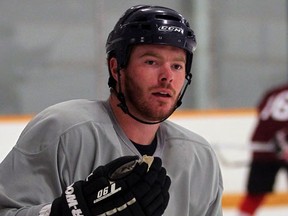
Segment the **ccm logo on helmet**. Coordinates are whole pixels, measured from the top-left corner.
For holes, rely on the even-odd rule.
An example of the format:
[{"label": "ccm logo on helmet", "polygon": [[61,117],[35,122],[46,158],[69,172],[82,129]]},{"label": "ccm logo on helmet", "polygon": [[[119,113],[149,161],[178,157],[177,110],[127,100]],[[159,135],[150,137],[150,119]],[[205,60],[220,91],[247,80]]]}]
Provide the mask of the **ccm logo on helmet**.
[{"label": "ccm logo on helmet", "polygon": [[184,33],[184,29],[180,27],[174,26],[162,26],[158,27],[159,32],[160,31],[171,32],[178,32],[182,34]]}]

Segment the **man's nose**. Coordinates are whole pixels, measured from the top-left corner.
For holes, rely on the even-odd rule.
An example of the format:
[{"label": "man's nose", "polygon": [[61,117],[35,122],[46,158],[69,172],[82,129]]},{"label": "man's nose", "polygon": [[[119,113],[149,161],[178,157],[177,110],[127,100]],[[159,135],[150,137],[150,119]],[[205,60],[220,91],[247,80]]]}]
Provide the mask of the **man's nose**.
[{"label": "man's nose", "polygon": [[163,64],[161,68],[159,79],[159,81],[164,82],[172,82],[173,80],[174,74],[173,72],[170,64]]}]

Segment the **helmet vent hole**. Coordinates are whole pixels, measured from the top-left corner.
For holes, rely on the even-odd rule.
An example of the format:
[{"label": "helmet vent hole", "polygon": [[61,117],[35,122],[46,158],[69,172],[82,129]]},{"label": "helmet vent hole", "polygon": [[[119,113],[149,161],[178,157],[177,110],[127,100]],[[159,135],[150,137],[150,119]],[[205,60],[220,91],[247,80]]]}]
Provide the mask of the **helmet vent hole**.
[{"label": "helmet vent hole", "polygon": [[151,25],[146,24],[142,24],[141,27],[141,29],[146,30],[151,30]]},{"label": "helmet vent hole", "polygon": [[176,21],[180,22],[182,20],[178,18],[178,17],[166,15],[156,15],[155,17],[156,19],[165,20],[169,20]]},{"label": "helmet vent hole", "polygon": [[138,18],[133,21],[138,22],[146,22],[147,21],[147,17],[143,16],[139,16]]},{"label": "helmet vent hole", "polygon": [[188,36],[194,36],[193,32],[189,31],[187,33]]},{"label": "helmet vent hole", "polygon": [[152,28],[150,24],[139,24],[141,25],[137,24],[131,24],[130,27],[132,29],[138,29],[147,30],[151,30]]}]

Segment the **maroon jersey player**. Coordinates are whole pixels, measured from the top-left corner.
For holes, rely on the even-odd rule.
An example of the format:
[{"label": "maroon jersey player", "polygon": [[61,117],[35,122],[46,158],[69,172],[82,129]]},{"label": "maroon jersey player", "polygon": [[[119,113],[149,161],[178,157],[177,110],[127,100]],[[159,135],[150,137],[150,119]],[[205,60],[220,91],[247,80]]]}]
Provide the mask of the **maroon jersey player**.
[{"label": "maroon jersey player", "polygon": [[287,142],[288,128],[288,83],[269,90],[263,96],[258,106],[258,121],[251,138],[252,144],[263,145],[274,145],[276,151],[260,151],[258,150],[253,152],[247,184],[247,193],[239,207],[240,215],[243,216],[248,216],[253,215],[261,204],[267,193],[272,193],[277,173],[281,169],[286,169],[288,172],[288,146]]}]

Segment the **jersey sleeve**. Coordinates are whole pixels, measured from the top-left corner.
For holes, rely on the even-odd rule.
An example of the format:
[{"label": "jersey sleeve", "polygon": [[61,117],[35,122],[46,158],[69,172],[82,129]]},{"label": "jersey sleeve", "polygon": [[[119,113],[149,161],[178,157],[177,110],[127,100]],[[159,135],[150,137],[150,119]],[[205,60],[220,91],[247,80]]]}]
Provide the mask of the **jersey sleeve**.
[{"label": "jersey sleeve", "polygon": [[[19,138],[16,144],[0,165],[0,212],[1,216],[38,216],[43,207],[52,203],[54,199],[60,196],[66,187],[76,181],[86,178],[95,168],[123,155],[127,155],[132,153],[130,149],[124,145],[120,145],[112,123],[107,120],[107,115],[105,111],[101,111],[101,106],[96,106],[90,103],[88,105],[82,101],[79,103],[70,103],[46,109],[33,118],[24,129]],[[94,109],[98,111],[100,116],[95,119]]]},{"label": "jersey sleeve", "polygon": [[[55,175],[57,168],[56,164],[52,165],[48,165],[47,161],[51,159],[52,151],[48,149],[37,154],[30,155],[15,148],[7,155],[7,156],[1,164],[0,167],[0,204],[3,214],[0,215],[13,215],[13,211],[16,215],[15,209],[17,209],[18,215],[34,215],[38,215],[39,211],[43,206],[43,205],[53,201],[53,200],[60,188],[60,183],[55,180],[60,178]],[[34,206],[30,208],[23,208],[26,206]],[[54,176],[56,179],[52,180]]]},{"label": "jersey sleeve", "polygon": [[[41,209],[46,205],[50,203],[57,197],[61,195],[63,187],[74,177],[71,173],[73,173],[71,166],[67,162],[67,158],[73,158],[77,157],[76,152],[72,155],[67,155],[66,145],[67,136],[75,136],[75,134],[66,134],[68,124],[63,121],[62,114],[55,110],[47,109],[35,116],[27,125],[22,132],[16,144],[0,165],[0,202],[1,216],[10,216],[14,215],[21,216],[38,216]],[[69,141],[77,138],[69,137]]]},{"label": "jersey sleeve", "polygon": [[288,126],[288,87],[286,86],[285,88],[283,87],[268,91],[268,93],[264,95],[258,106],[258,110],[257,123],[254,131],[251,138],[252,142],[268,142],[275,137],[276,132]]}]

